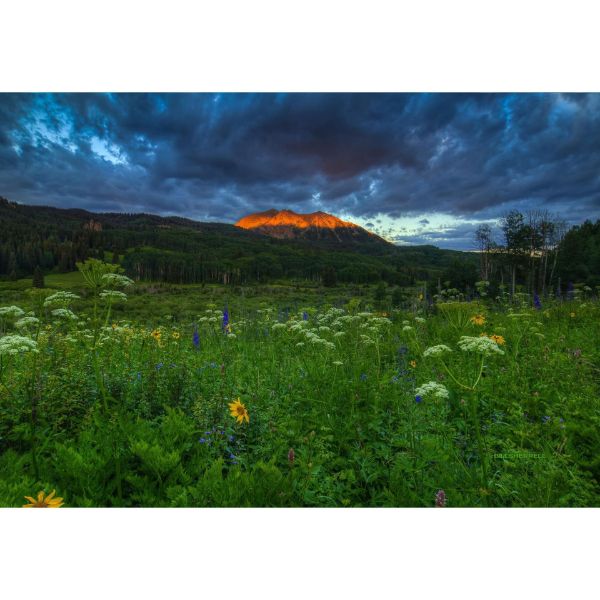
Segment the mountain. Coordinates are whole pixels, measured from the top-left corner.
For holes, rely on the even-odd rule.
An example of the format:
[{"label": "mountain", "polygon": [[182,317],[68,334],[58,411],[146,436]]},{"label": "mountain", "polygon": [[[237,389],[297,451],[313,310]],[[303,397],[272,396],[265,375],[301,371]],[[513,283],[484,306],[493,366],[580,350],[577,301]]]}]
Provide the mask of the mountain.
[{"label": "mountain", "polygon": [[272,209],[255,213],[245,216],[234,225],[243,229],[250,230],[281,239],[335,242],[343,244],[357,244],[374,242],[390,244],[378,236],[355,224],[321,211],[305,214],[300,214],[290,210],[281,210]]}]

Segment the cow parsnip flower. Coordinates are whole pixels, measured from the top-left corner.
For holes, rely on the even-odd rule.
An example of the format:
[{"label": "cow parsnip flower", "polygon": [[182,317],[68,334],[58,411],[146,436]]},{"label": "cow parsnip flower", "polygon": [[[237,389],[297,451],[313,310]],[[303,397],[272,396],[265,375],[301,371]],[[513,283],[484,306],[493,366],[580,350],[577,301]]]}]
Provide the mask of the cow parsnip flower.
[{"label": "cow parsnip flower", "polygon": [[116,287],[121,288],[126,287],[131,285],[135,282],[128,277],[120,274],[114,273],[105,273],[101,278],[102,283],[110,287]]},{"label": "cow parsnip flower", "polygon": [[44,491],[40,491],[37,496],[37,500],[29,496],[24,497],[30,502],[22,506],[25,508],[57,508],[61,507],[64,503],[62,497],[55,497],[55,489],[50,493],[46,497]]},{"label": "cow parsnip flower", "polygon": [[467,352],[473,352],[488,356],[494,354],[505,354],[499,347],[498,343],[488,337],[482,337],[462,336],[458,343],[460,349]]},{"label": "cow parsnip flower", "polygon": [[81,297],[71,292],[59,291],[47,297],[44,303],[44,307],[48,308],[52,306],[60,306],[67,307],[71,302],[80,298]]},{"label": "cow parsnip flower", "polygon": [[237,422],[241,424],[245,421],[249,424],[249,415],[248,411],[243,403],[242,404],[239,398],[233,402],[229,404],[229,408],[231,416],[235,418]]},{"label": "cow parsnip flower", "polygon": [[39,320],[35,317],[31,316],[25,316],[17,321],[14,326],[18,329],[25,329],[31,327],[31,328],[35,327],[39,324]]},{"label": "cow parsnip flower", "polygon": [[38,351],[36,342],[29,338],[18,335],[8,335],[0,338],[0,355],[14,355],[22,353],[31,352],[37,353]]},{"label": "cow parsnip flower", "polygon": [[447,388],[443,385],[436,382],[431,381],[422,385],[415,390],[415,395],[422,397],[432,397],[438,399],[444,400],[449,398],[449,392]]},{"label": "cow parsnip flower", "polygon": [[444,354],[452,352],[452,351],[447,345],[441,344],[426,348],[423,352],[423,357],[438,357]]},{"label": "cow parsnip flower", "polygon": [[13,306],[0,307],[0,318],[17,318],[21,317],[26,314],[22,309],[16,306],[12,305]]},{"label": "cow parsnip flower", "polygon": [[127,301],[127,296],[125,293],[115,290],[104,290],[99,295],[101,299],[111,301],[109,302]]},{"label": "cow parsnip flower", "polygon": [[77,320],[77,316],[70,310],[66,308],[59,308],[51,311],[51,315],[54,317],[69,320]]}]

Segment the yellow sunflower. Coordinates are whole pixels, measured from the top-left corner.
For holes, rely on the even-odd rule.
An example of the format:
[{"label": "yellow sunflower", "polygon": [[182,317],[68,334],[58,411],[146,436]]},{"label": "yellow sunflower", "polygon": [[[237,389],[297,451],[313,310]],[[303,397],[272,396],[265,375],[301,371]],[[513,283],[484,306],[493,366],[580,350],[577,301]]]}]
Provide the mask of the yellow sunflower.
[{"label": "yellow sunflower", "polygon": [[486,321],[485,316],[480,314],[479,314],[470,318],[471,323],[476,324],[474,325],[482,326]]},{"label": "yellow sunflower", "polygon": [[156,329],[151,332],[151,336],[158,342],[160,341],[161,337],[161,332],[158,330]]},{"label": "yellow sunflower", "polygon": [[244,404],[242,404],[239,398],[237,400],[229,404],[229,407],[231,416],[235,418],[237,422],[241,424],[244,420],[249,424],[249,414]]},{"label": "yellow sunflower", "polygon": [[414,360],[411,360],[410,363],[409,363],[412,368],[416,368],[417,364],[418,363]]},{"label": "yellow sunflower", "polygon": [[24,496],[30,503],[23,505],[23,507],[30,508],[60,508],[63,504],[63,497],[54,497],[55,493],[55,489],[49,495],[45,497],[44,491],[40,491],[37,496],[37,500],[29,496]]},{"label": "yellow sunflower", "polygon": [[176,331],[172,333],[172,335],[173,339],[178,340],[180,337],[180,333]]},{"label": "yellow sunflower", "polygon": [[507,342],[505,342],[505,338],[501,335],[498,335],[494,334],[495,335],[488,336],[499,345],[503,345]]}]

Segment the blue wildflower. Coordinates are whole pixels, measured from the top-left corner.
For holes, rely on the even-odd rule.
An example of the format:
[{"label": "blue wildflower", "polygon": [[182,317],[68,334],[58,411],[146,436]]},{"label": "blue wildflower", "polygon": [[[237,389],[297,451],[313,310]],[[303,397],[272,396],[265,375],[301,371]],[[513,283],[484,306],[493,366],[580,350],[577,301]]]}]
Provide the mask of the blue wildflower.
[{"label": "blue wildflower", "polygon": [[304,321],[308,321],[308,313],[305,311],[304,311],[302,316]]},{"label": "blue wildflower", "polygon": [[229,315],[228,308],[226,305],[223,312],[222,326],[222,330],[226,333],[230,332],[229,331]]},{"label": "blue wildflower", "polygon": [[403,355],[407,353],[408,352],[408,348],[406,346],[402,346],[398,348],[398,354]]},{"label": "blue wildflower", "polygon": [[199,439],[199,442],[202,444],[206,443],[206,439],[203,437]]},{"label": "blue wildflower", "polygon": [[157,371],[161,369],[163,367],[163,363],[161,362],[157,364],[156,365],[155,367]]},{"label": "blue wildflower", "polygon": [[551,417],[549,416],[544,416],[542,419],[542,421],[544,424],[550,421]]},{"label": "blue wildflower", "polygon": [[199,333],[197,328],[195,328],[194,331],[192,340],[195,347],[195,348],[199,349],[200,344],[200,340]]},{"label": "blue wildflower", "polygon": [[417,403],[421,403],[422,399],[423,398],[419,395],[415,396],[415,402]]},{"label": "blue wildflower", "polygon": [[542,305],[538,294],[536,293],[534,293],[533,303],[535,308],[539,311],[542,307]]},{"label": "blue wildflower", "polygon": [[231,442],[235,441],[234,440],[234,436],[233,435],[229,435],[228,437],[228,441]]},{"label": "blue wildflower", "polygon": [[365,373],[361,373],[360,376],[361,381],[367,381],[367,374]]}]

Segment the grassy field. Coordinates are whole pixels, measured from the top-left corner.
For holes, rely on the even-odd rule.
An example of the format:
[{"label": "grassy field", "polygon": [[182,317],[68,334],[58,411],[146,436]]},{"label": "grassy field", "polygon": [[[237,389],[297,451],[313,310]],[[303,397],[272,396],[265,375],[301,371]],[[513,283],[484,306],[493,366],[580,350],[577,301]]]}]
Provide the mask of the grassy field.
[{"label": "grassy field", "polygon": [[404,310],[374,308],[372,290],[355,287],[332,288],[286,285],[234,289],[217,286],[124,285],[128,282],[108,276],[98,264],[83,277],[80,273],[46,277],[50,290],[28,293],[29,281],[0,283],[0,432],[0,506],[25,505],[24,497],[56,491],[66,506],[500,506],[600,506],[599,306],[596,299],[542,300],[536,309],[528,297],[428,304],[413,290]]}]

